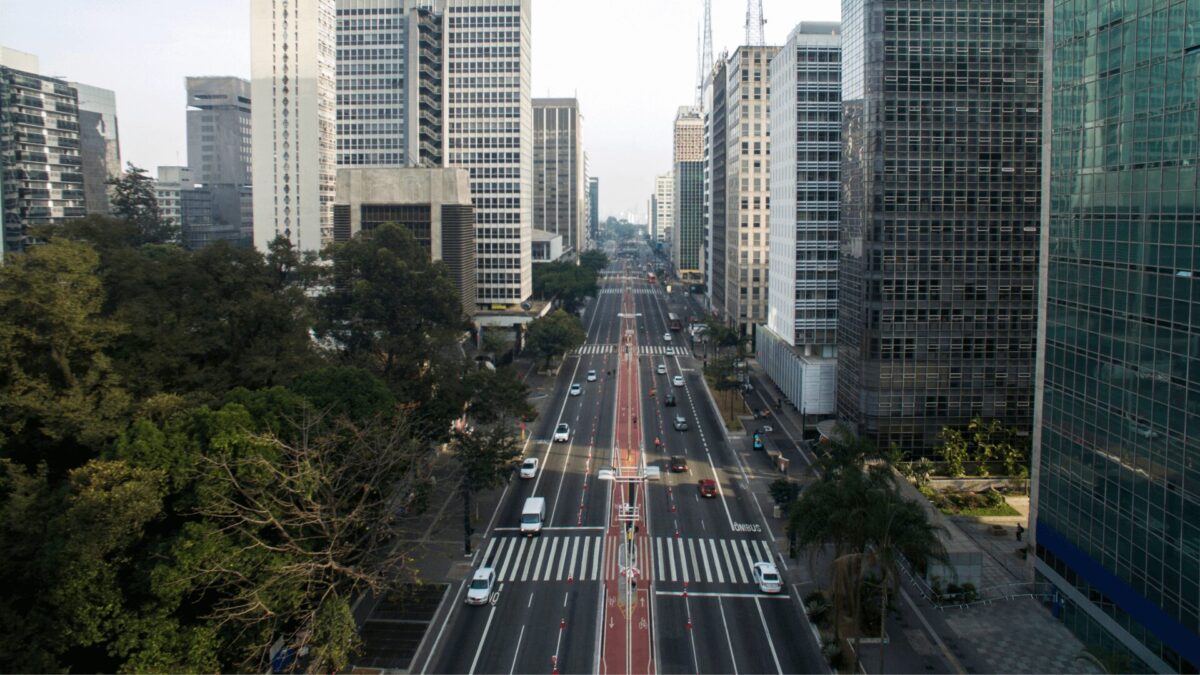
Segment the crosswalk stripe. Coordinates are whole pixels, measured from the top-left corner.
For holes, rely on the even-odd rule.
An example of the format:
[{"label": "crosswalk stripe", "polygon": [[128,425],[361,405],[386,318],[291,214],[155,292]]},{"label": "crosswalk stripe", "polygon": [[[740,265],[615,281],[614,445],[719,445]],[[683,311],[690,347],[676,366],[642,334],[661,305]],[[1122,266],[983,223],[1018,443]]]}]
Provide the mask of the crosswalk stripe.
[{"label": "crosswalk stripe", "polygon": [[669,560],[670,574],[670,581],[675,581],[677,580],[674,550],[674,545],[668,542],[667,548]]},{"label": "crosswalk stripe", "polygon": [[765,541],[761,540],[757,540],[756,542],[760,547],[762,551],[764,557],[763,558],[764,561],[774,561],[774,556],[769,544]]},{"label": "crosswalk stripe", "polygon": [[696,581],[700,581],[700,564],[699,559],[696,554],[695,543],[695,539],[688,539],[688,546],[690,554],[690,558],[695,569],[695,574],[694,576]]},{"label": "crosswalk stripe", "polygon": [[657,565],[655,577],[658,579],[665,579],[665,559],[663,549],[663,541],[661,537],[656,537],[656,547],[657,555],[655,556]]},{"label": "crosswalk stripe", "polygon": [[747,566],[752,567],[753,563],[758,562],[757,557],[757,551],[751,553],[751,548],[746,540],[742,540],[741,544],[746,556]]},{"label": "crosswalk stripe", "polygon": [[[575,565],[577,556],[579,549],[580,536],[577,535],[572,538],[572,548],[570,556],[570,560],[568,568],[568,576],[571,576],[576,568]],[[560,579],[562,576],[562,569],[560,564],[559,577]],[[566,561],[566,556],[564,555],[562,560]]]},{"label": "crosswalk stripe", "polygon": [[745,562],[738,550],[738,542],[735,540],[731,545],[732,552],[735,563],[736,561],[740,576],[744,583],[749,583],[750,579],[749,572]]},{"label": "crosswalk stripe", "polygon": [[687,560],[688,560],[683,540],[681,539],[674,540],[678,543],[680,563],[682,575],[682,581],[686,583],[690,582]]},{"label": "crosswalk stripe", "polygon": [[[544,573],[542,576],[542,580],[546,581],[550,580],[552,569],[553,571],[554,556],[560,539],[556,538],[551,540],[550,549],[547,562]],[[535,571],[534,580],[537,580],[537,575]],[[539,558],[539,567],[541,563]]]},{"label": "crosswalk stripe", "polygon": [[[533,541],[530,547],[528,555],[522,568],[521,581],[527,581],[531,565],[532,565],[538,550],[546,540],[539,537]],[[540,563],[540,557],[538,559]]]},{"label": "crosswalk stripe", "polygon": [[708,540],[713,556],[713,565],[715,569],[718,583],[724,583],[724,578],[723,569],[721,565],[716,543],[712,538]]},{"label": "crosswalk stripe", "polygon": [[590,560],[589,553],[592,537],[584,537],[583,542],[583,549],[581,559],[581,564],[579,578],[581,581],[589,579],[587,572],[587,564]]},{"label": "crosswalk stripe", "polygon": [[701,539],[699,546],[704,569],[705,579],[706,582],[712,582],[712,576],[709,564],[707,550],[705,543],[705,540]]},{"label": "crosswalk stripe", "polygon": [[[510,546],[509,555],[505,558],[504,569],[501,573],[500,579],[511,581],[515,575],[529,540],[525,538],[521,538],[518,546],[515,544]],[[512,548],[517,548],[514,557]],[[512,578],[506,573],[512,571]],[[509,566],[511,562],[511,569]]]},{"label": "crosswalk stripe", "polygon": [[490,539],[487,547],[484,553],[483,558],[485,565],[486,565],[490,558],[491,553],[498,539],[494,538]]},{"label": "crosswalk stripe", "polygon": [[595,543],[596,549],[593,554],[593,566],[591,579],[596,580],[600,580],[600,563],[603,553],[602,539],[598,538]]}]

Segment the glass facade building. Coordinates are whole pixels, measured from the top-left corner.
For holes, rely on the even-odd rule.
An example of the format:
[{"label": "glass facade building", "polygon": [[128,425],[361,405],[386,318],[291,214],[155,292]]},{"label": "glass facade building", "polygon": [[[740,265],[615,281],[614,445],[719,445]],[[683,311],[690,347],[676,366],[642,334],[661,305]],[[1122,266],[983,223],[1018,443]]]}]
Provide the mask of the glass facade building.
[{"label": "glass facade building", "polygon": [[1196,672],[1200,665],[1200,330],[1200,229],[1197,207],[1200,131],[1196,125],[1200,96],[1200,2],[1161,0],[1092,3],[1052,0],[1049,24],[1055,52],[1048,68],[1050,105],[1042,293],[1043,334],[1039,340],[1039,382],[1035,431],[1033,512],[1037,572],[1055,584],[1063,618],[1097,654],[1122,671]]},{"label": "glass facade building", "polygon": [[586,188],[582,134],[582,118],[577,98],[534,98],[533,103],[534,130],[533,215],[533,229],[562,235],[564,250],[572,250],[577,254],[583,250],[587,241],[586,222]]},{"label": "glass facade building", "polygon": [[875,443],[919,455],[932,451],[943,426],[963,427],[974,417],[994,419],[1027,433],[1031,427],[1036,333],[1036,295],[1040,205],[1043,6],[1040,0],[936,2],[932,0],[843,0],[842,137],[838,328],[837,415]]},{"label": "glass facade building", "polygon": [[706,133],[705,175],[706,193],[706,226],[707,230],[705,280],[710,308],[723,313],[725,305],[726,227],[727,155],[726,140],[727,106],[726,101],[727,55],[721,54],[715,63],[705,87],[707,110],[705,129]]},{"label": "glass facade building", "polygon": [[701,283],[702,273],[704,209],[704,125],[702,116],[697,108],[686,106],[679,109],[674,125],[674,174],[675,178],[674,195],[675,218],[672,234],[672,261],[681,280],[686,283]]}]

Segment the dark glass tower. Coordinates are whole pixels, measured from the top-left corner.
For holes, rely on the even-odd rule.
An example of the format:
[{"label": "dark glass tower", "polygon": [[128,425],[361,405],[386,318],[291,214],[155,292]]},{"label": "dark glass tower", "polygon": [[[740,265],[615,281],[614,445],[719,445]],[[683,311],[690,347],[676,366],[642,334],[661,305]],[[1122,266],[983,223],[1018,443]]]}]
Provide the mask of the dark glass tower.
[{"label": "dark glass tower", "polygon": [[1053,47],[1047,189],[1046,272],[1042,280],[1044,337],[1039,344],[1038,418],[1035,428],[1033,513],[1037,572],[1057,586],[1063,618],[1114,670],[1196,673],[1200,665],[1200,234],[1197,191],[1200,144],[1197,115],[1200,92],[1200,3],[1159,0],[1091,5],[1055,0],[1051,19]]},{"label": "dark glass tower", "polygon": [[1031,427],[1036,321],[1037,256],[1039,243],[1042,51],[1042,2],[1038,0],[975,0],[945,1],[843,0],[843,110],[837,415],[877,442],[919,455],[933,450],[942,426],[963,426],[976,415],[1028,431]]}]

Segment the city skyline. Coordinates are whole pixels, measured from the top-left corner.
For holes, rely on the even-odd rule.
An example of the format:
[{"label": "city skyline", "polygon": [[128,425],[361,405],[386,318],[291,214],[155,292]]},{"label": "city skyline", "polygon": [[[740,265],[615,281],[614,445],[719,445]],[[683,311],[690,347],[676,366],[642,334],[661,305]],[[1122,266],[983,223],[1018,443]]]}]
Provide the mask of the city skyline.
[{"label": "city skyline", "polygon": [[[600,219],[627,213],[645,214],[647,189],[652,189],[655,176],[672,168],[670,130],[677,108],[695,99],[696,33],[702,14],[702,0],[616,1],[597,6],[577,0],[533,0],[532,96],[578,97],[587,135],[590,175],[602,178]],[[158,165],[187,165],[185,119],[177,113],[186,101],[185,76],[217,76],[250,77],[250,17],[248,0],[163,5],[145,0],[123,1],[119,14],[101,4],[62,0],[33,4],[2,0],[6,20],[0,30],[0,45],[38,55],[44,75],[65,77],[115,91],[119,117],[122,121],[121,158],[153,172]],[[797,22],[839,19],[840,2],[829,0],[801,4],[783,0],[764,0],[766,43],[781,45]],[[734,50],[743,40],[746,4],[743,0],[713,0],[713,51]],[[137,53],[155,54],[156,58],[129,69],[124,62]],[[73,17],[71,22],[51,28],[38,18],[50,15]],[[613,78],[612,72],[634,73],[644,69],[653,62],[654,76]],[[613,34],[622,34],[620,43],[641,45],[645,50],[612,50]],[[136,34],[138,53],[129,50],[128,36]],[[72,47],[86,41],[95,48],[80,52]]]}]

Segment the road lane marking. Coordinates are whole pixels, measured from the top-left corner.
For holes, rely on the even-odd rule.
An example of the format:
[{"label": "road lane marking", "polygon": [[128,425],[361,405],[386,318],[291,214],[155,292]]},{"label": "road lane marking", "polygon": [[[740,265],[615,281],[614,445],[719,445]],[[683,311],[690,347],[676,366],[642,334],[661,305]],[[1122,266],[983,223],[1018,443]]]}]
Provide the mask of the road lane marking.
[{"label": "road lane marking", "polygon": [[677,539],[679,551],[680,560],[682,571],[682,581],[686,583],[690,582],[686,551],[684,544],[683,539]]},{"label": "road lane marking", "polygon": [[[588,579],[587,570],[587,564],[589,560],[589,551],[592,539],[592,537],[585,537],[583,540],[583,547],[579,579],[582,581]],[[596,548],[600,548],[598,544]]]},{"label": "road lane marking", "polygon": [[723,607],[723,599],[718,598],[718,605],[726,638],[730,653],[731,660],[734,675],[738,675],[738,671],[736,661],[736,656],[729,631],[725,613]]},{"label": "road lane marking", "polygon": [[[536,552],[543,547],[544,540],[539,537],[538,539],[532,540],[527,557],[522,568],[521,581],[527,581],[530,567],[534,560]],[[541,559],[539,556],[538,558],[539,564]],[[514,571],[514,577],[516,576],[515,569]]]},{"label": "road lane marking", "polygon": [[495,538],[491,538],[487,546],[482,559],[485,565],[489,559],[493,548],[496,543],[497,539]]},{"label": "road lane marking", "polygon": [[656,537],[657,551],[656,559],[657,563],[657,571],[656,578],[665,580],[665,560],[663,550],[662,537]]},{"label": "road lane marking", "polygon": [[[510,675],[515,674],[515,668],[520,652],[520,647],[523,637],[525,626],[522,625],[514,652],[513,660],[510,669]],[[532,594],[530,599],[532,602]]]},{"label": "road lane marking", "polygon": [[[556,526],[552,527],[543,527],[541,531],[546,532],[573,531],[602,531],[608,528],[605,526]],[[521,529],[518,527],[497,527],[492,531],[501,532],[516,532]]]},{"label": "road lane marking", "polygon": [[[792,599],[788,594],[765,594],[750,592],[715,592],[693,591],[689,589],[686,592],[688,598],[697,597],[704,597],[734,599],[761,600],[784,600],[791,601]],[[673,597],[682,597],[685,591],[681,590],[656,590],[654,592],[656,596]]]},{"label": "road lane marking", "polygon": [[707,548],[705,544],[705,540],[701,539],[699,547],[703,564],[706,583],[712,581],[712,576],[709,564],[708,557]]},{"label": "road lane marking", "polygon": [[[508,569],[513,557],[514,550],[518,548],[518,543],[514,540],[513,542],[506,551],[499,571],[497,577],[501,581],[505,580]],[[527,540],[521,538],[520,543],[521,548],[523,548]]]},{"label": "road lane marking", "polygon": [[[542,576],[542,580],[546,581],[550,580],[551,574],[553,567],[554,558],[560,538],[554,538],[551,542],[550,549],[548,556],[548,563]],[[533,577],[535,581],[538,577],[536,570]],[[541,567],[541,560],[539,557],[539,570]]]},{"label": "road lane marking", "polygon": [[696,581],[700,581],[700,564],[699,559],[696,554],[695,539],[688,539],[688,547],[691,560],[695,570],[694,576]]},{"label": "road lane marking", "polygon": [[668,543],[667,548],[669,558],[670,580],[674,582],[677,580],[674,550],[673,544]]},{"label": "road lane marking", "polygon": [[[569,577],[574,573],[576,560],[579,549],[580,536],[577,535],[571,538],[572,544],[568,569],[567,567],[568,577]],[[560,580],[562,579],[562,564],[560,563],[558,574],[556,578]],[[566,561],[565,548],[564,549],[564,555],[562,559],[564,562]]]},{"label": "road lane marking", "polygon": [[771,655],[774,661],[777,673],[782,675],[782,669],[773,642],[764,614],[762,610],[761,602],[756,597],[755,603],[767,640]]},{"label": "road lane marking", "polygon": [[726,540],[723,539],[719,540],[721,546],[721,550],[724,555],[726,566],[729,571],[729,578],[731,583],[736,583],[736,578],[734,565],[729,553],[728,546]]},{"label": "road lane marking", "polygon": [[603,554],[603,538],[597,538],[596,545],[595,543],[596,549],[593,555],[593,565],[591,579],[596,580],[600,579],[600,565]]},{"label": "road lane marking", "polygon": [[516,576],[527,545],[530,540],[526,538],[522,538],[516,552],[515,557],[510,556],[512,560],[506,559],[505,564],[505,571],[509,570],[508,566],[511,561],[512,565],[511,570],[511,576],[505,574],[501,581],[510,580],[514,580]]},{"label": "road lane marking", "polygon": [[716,543],[712,538],[708,540],[712,552],[713,560],[713,566],[715,569],[718,583],[724,583],[724,578],[723,569],[720,563],[719,554]]},{"label": "road lane marking", "polygon": [[490,626],[496,612],[496,606],[492,605],[482,635],[469,671],[469,675],[473,675],[479,660],[483,648],[486,642],[486,638],[490,629]]},{"label": "road lane marking", "polygon": [[[750,547],[750,542],[742,539],[741,544],[746,556],[746,563],[749,568],[756,562],[758,562],[757,557],[757,549],[752,554]],[[770,558],[768,558],[766,562],[770,562]]]}]

